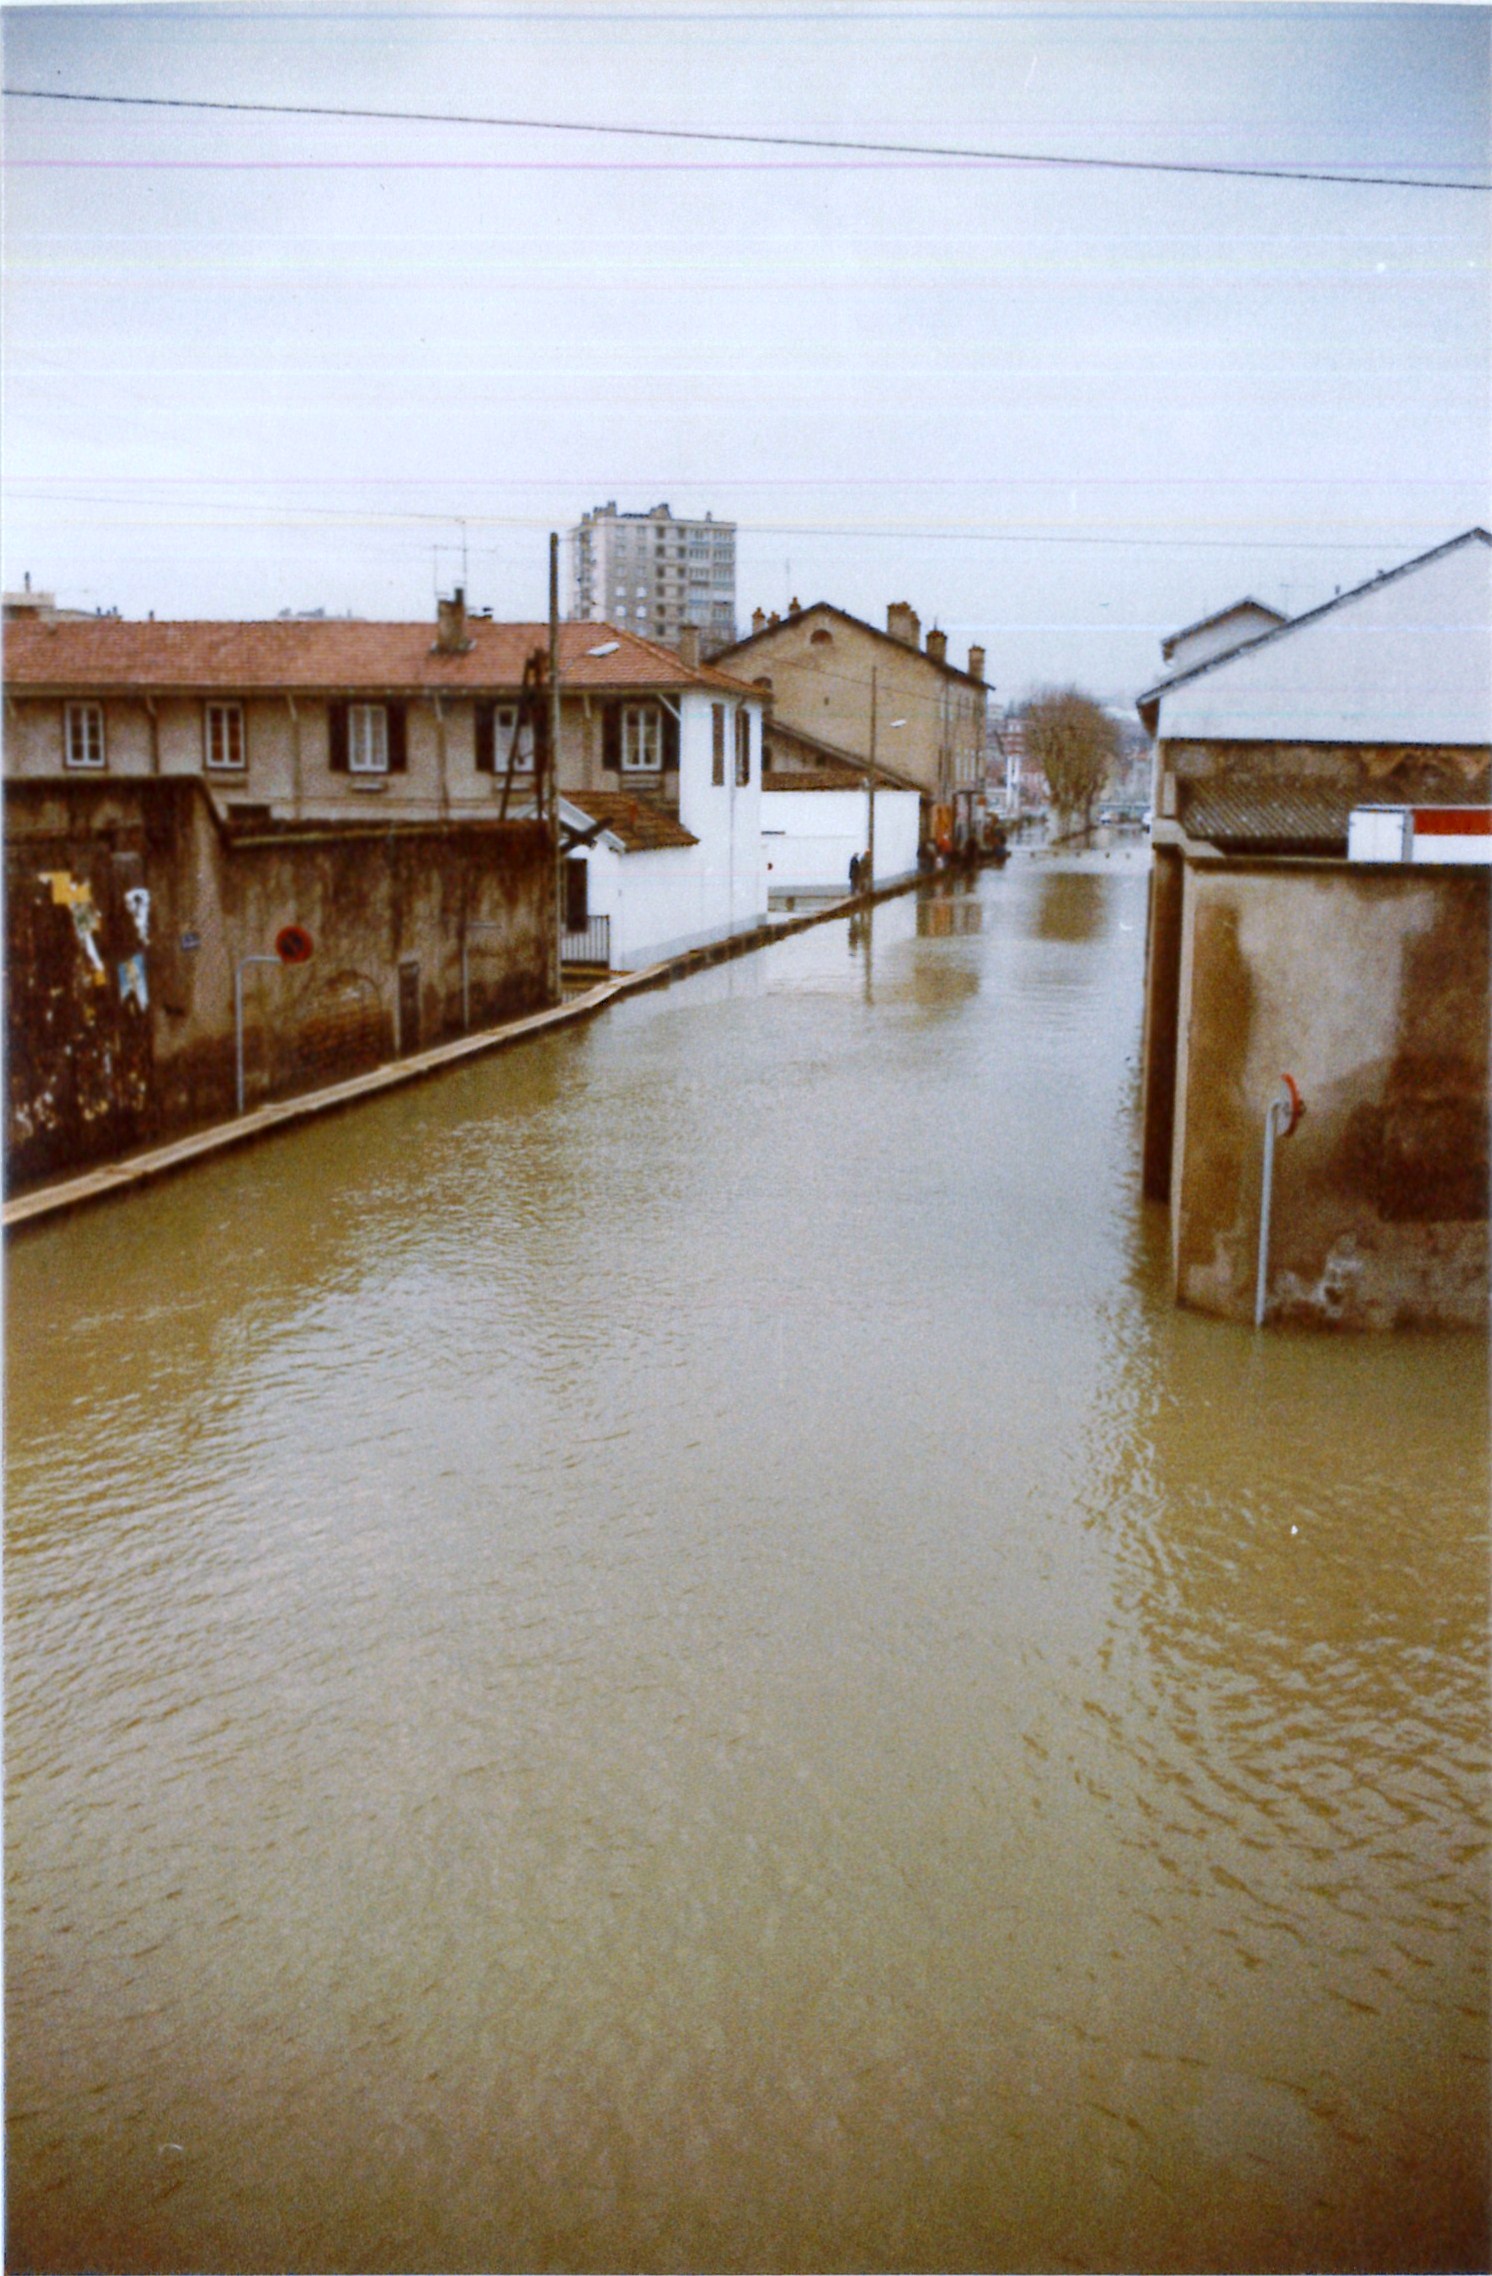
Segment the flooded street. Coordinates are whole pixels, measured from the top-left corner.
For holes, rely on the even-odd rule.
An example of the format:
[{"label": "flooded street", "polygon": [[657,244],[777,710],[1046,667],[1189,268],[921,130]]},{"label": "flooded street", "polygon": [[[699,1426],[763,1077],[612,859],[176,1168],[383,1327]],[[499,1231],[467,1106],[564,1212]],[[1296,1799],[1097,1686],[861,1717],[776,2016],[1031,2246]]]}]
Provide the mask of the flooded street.
[{"label": "flooded street", "polygon": [[1487,2264],[1487,1371],[1478,1337],[1253,1335],[1170,1306],[1163,1214],[1139,1202],[1135,1095],[1147,882],[1139,856],[1017,860],[1002,873],[840,922],[15,1242],[9,1266],[8,1897],[9,2265],[71,2270],[1414,2268]]}]

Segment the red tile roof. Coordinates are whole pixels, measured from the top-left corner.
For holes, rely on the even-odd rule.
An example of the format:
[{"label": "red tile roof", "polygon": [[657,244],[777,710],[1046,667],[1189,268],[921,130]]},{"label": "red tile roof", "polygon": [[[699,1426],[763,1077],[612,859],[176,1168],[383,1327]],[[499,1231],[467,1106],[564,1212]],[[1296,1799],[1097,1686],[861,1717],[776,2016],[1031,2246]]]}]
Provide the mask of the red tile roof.
[{"label": "red tile roof", "polygon": [[827,766],[815,769],[786,769],[764,772],[761,781],[762,793],[780,792],[810,792],[848,790],[864,791],[866,770],[842,766]]},{"label": "red tile roof", "polygon": [[625,852],[692,847],[700,841],[679,823],[677,817],[642,797],[625,792],[563,790],[564,802],[578,809],[594,822],[600,822],[621,841]]},{"label": "red tile roof", "polygon": [[[537,648],[547,649],[548,625],[467,618],[468,652],[452,655],[436,648],[434,622],[398,623],[343,619],[144,622],[114,618],[16,618],[5,624],[4,682],[12,691],[214,691],[513,692],[521,683],[524,661]],[[580,692],[705,688],[760,702],[760,692],[710,665],[688,666],[669,648],[602,623],[568,623],[560,627],[560,661],[565,687]]]}]

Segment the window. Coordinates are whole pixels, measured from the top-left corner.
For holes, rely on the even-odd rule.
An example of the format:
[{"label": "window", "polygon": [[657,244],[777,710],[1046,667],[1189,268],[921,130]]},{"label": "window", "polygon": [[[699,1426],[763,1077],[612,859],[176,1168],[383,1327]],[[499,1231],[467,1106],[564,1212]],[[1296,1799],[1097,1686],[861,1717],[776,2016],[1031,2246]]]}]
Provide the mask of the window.
[{"label": "window", "polygon": [[712,705],[712,785],[723,786],[725,779],[725,705],[717,703]]},{"label": "window", "polygon": [[95,703],[69,703],[65,709],[65,762],[68,767],[102,769],[105,763],[104,742],[104,723],[102,706]]},{"label": "window", "polygon": [[383,774],[388,772],[387,713],[383,705],[354,703],[348,706],[348,769],[352,773]]},{"label": "window", "polygon": [[656,707],[629,705],[624,707],[621,764],[621,772],[660,772],[662,765],[662,745],[660,717]]},{"label": "window", "polygon": [[205,709],[205,747],[206,765],[210,770],[243,771],[246,765],[246,739],[243,707],[236,703],[207,705]]},{"label": "window", "polygon": [[833,642],[832,632],[821,627],[815,629],[810,636],[810,644],[816,646],[832,646]]},{"label": "window", "polygon": [[736,784],[743,787],[750,784],[750,714],[744,706],[736,712]]},{"label": "window", "polygon": [[517,705],[478,704],[475,717],[475,765],[478,772],[497,774],[531,774],[534,770],[534,746],[532,726],[525,727],[519,734],[519,714]]},{"label": "window", "polygon": [[334,701],[327,706],[328,762],[332,771],[370,777],[404,773],[407,768],[407,745],[405,707],[401,702],[372,703]]}]

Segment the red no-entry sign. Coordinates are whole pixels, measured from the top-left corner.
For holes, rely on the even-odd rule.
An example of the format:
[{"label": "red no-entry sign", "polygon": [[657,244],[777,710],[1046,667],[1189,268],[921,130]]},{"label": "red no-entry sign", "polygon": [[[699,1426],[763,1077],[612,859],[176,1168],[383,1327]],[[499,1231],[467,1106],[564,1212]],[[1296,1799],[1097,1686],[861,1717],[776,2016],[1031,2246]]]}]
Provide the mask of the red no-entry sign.
[{"label": "red no-entry sign", "polygon": [[298,965],[310,960],[314,953],[314,941],[308,930],[298,924],[289,924],[280,929],[275,939],[275,953],[284,965]]}]

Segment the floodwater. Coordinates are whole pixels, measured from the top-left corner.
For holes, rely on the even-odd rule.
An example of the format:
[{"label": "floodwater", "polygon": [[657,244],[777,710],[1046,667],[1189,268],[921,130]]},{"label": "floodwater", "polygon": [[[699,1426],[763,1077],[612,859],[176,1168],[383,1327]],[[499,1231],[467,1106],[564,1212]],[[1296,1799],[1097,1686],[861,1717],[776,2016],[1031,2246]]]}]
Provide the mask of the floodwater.
[{"label": "floodwater", "polygon": [[1480,1338],[1262,1336],[1173,1311],[1164,1289],[1164,1218],[1137,1198],[1136,1074],[1146,883],[1138,856],[1018,859],[1002,873],[822,927],[543,1041],[304,1130],[17,1242],[9,1267],[8,1927],[9,2264],[70,2270],[1397,2269],[1487,2266],[1487,1369]]}]

